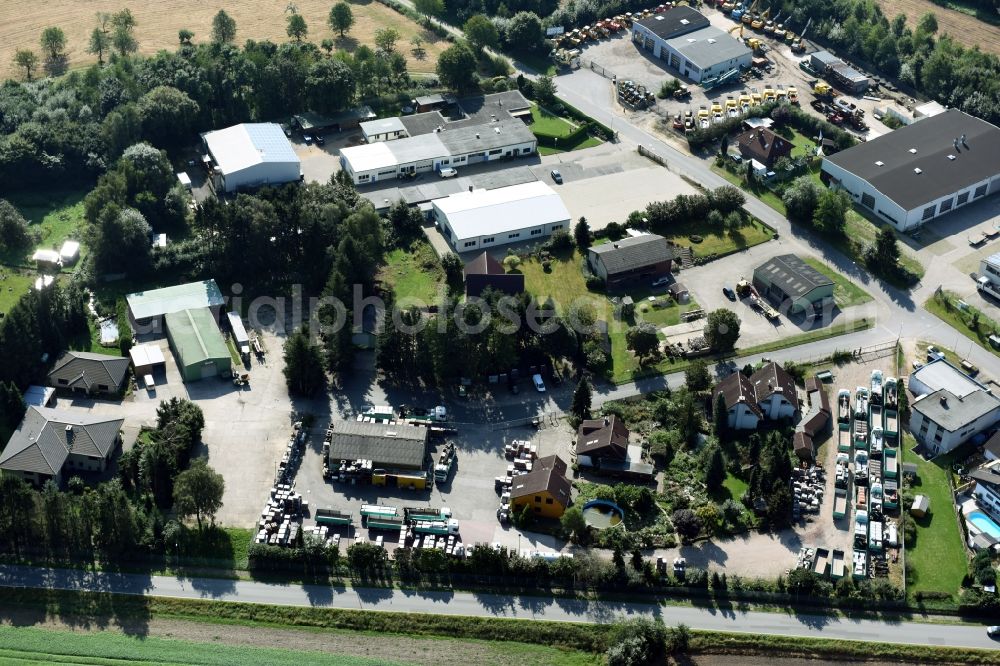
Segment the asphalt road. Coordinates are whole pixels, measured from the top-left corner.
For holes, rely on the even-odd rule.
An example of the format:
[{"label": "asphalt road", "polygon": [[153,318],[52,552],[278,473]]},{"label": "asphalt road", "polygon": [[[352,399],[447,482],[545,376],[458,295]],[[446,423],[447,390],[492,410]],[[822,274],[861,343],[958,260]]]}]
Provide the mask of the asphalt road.
[{"label": "asphalt road", "polygon": [[998,643],[990,639],[981,626],[845,619],[805,614],[788,615],[779,613],[749,612],[725,609],[706,609],[608,601],[589,601],[527,596],[443,592],[419,592],[383,589],[351,588],[195,578],[183,578],[56,569],[47,569],[0,565],[0,586],[101,592],[158,597],[254,603],[277,605],[450,615],[596,623],[607,623],[624,616],[659,616],[669,625],[683,623],[695,629],[864,641],[881,641],[910,644],[997,649]]}]

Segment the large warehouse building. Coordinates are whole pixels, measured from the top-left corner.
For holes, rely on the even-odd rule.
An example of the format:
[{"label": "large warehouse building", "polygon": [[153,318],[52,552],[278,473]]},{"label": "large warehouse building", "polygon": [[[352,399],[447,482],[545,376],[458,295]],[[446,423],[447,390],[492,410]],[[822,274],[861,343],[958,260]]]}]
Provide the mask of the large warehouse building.
[{"label": "large warehouse building", "polygon": [[822,164],[822,178],[829,184],[843,188],[859,203],[890,223],[900,231],[910,230],[962,206],[1000,191],[1000,128],[954,108],[825,158]]},{"label": "large warehouse building", "polygon": [[698,82],[713,78],[735,69],[751,67],[752,51],[725,31],[710,24],[707,18],[695,10],[685,6],[679,6],[632,23],[632,41],[663,61],[672,69],[689,79]]},{"label": "large warehouse building", "polygon": [[533,182],[490,190],[471,190],[432,201],[432,213],[443,234],[460,253],[512,243],[543,239],[558,230],[569,230],[571,215],[559,195],[544,182]]},{"label": "large warehouse building", "polygon": [[214,279],[204,281],[189,283],[158,289],[133,293],[126,296],[130,320],[134,333],[141,334],[163,332],[163,317],[168,314],[190,309],[209,308],[218,322],[221,307],[226,301]]},{"label": "large warehouse building", "polygon": [[301,175],[301,162],[279,125],[273,123],[238,124],[225,129],[205,133],[202,137],[205,148],[212,161],[213,183],[217,191],[231,192],[254,187],[298,181]]},{"label": "large warehouse building", "polygon": [[227,345],[222,336],[212,311],[206,308],[179,311],[167,314],[166,319],[168,339],[184,382],[197,381],[203,378],[228,375],[232,369],[232,358]]},{"label": "large warehouse building", "polygon": [[779,307],[791,314],[803,313],[814,314],[821,312],[825,307],[832,305],[834,286],[833,281],[795,255],[789,254],[774,257],[755,269],[753,275],[753,285],[763,296],[777,303]]}]

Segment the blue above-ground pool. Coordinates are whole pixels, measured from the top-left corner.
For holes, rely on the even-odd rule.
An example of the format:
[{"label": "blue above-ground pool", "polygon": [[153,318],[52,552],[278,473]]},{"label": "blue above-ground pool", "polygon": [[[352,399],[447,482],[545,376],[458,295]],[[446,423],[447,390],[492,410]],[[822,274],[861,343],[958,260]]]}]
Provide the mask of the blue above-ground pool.
[{"label": "blue above-ground pool", "polygon": [[616,503],[606,500],[597,499],[589,501],[582,506],[582,513],[588,525],[597,529],[604,529],[617,525],[623,520],[624,512]]},{"label": "blue above-ground pool", "polygon": [[990,517],[984,513],[979,511],[975,511],[967,515],[967,520],[980,531],[1000,540],[1000,526]]}]

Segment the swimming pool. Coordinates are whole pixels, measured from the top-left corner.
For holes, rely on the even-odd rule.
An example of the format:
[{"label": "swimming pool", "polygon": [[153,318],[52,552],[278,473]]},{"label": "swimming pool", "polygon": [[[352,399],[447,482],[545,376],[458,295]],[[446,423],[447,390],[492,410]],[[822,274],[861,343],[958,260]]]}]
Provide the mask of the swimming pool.
[{"label": "swimming pool", "polygon": [[979,530],[999,540],[1000,540],[1000,527],[987,515],[981,512],[977,511],[967,515],[967,520],[975,526]]}]

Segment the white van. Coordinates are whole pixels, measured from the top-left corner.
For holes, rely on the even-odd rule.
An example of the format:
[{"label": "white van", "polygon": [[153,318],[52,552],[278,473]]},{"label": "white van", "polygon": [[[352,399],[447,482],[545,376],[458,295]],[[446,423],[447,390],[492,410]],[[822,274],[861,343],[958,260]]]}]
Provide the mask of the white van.
[{"label": "white van", "polygon": [[451,167],[443,167],[439,169],[439,174],[441,178],[449,178],[457,176],[458,173],[456,169]]},{"label": "white van", "polygon": [[543,393],[547,390],[546,389],[542,376],[539,374],[533,374],[532,379],[536,391]]}]

